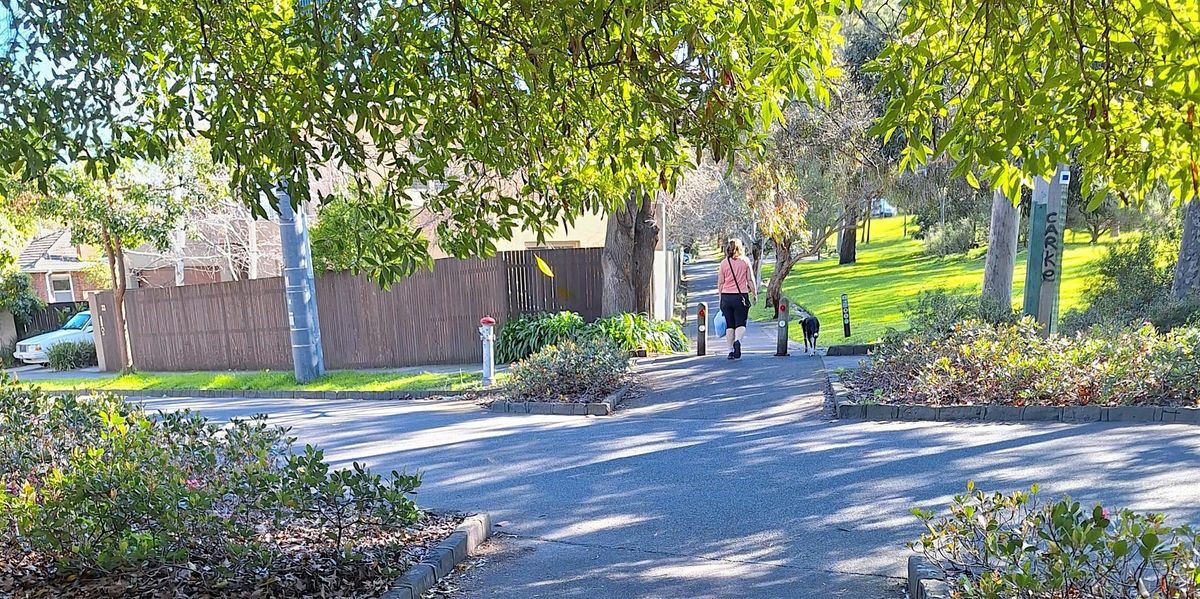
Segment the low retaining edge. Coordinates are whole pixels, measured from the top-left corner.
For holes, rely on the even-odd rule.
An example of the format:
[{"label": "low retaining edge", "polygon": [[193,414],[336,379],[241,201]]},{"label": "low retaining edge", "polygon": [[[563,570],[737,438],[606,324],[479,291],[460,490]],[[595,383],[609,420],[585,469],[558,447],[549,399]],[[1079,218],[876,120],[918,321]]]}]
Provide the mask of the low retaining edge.
[{"label": "low retaining edge", "polygon": [[430,550],[421,562],[411,568],[393,583],[391,588],[380,599],[419,599],[441,579],[453,571],[456,566],[475,553],[477,548],[491,535],[490,517],[486,512],[467,517],[449,537]]},{"label": "low retaining edge", "polygon": [[625,399],[630,389],[630,385],[625,385],[608,395],[602,401],[585,403],[575,402],[564,402],[536,401],[522,402],[503,400],[494,401],[490,407],[490,411],[499,413],[553,415],[604,416],[611,415]]},{"label": "low retaining edge", "polygon": [[938,406],[902,404],[860,404],[848,400],[849,394],[838,393],[838,383],[834,383],[837,419],[888,421],[990,422],[1062,422],[1066,423],[1117,422],[1164,423],[1200,425],[1200,407],[1126,406],[1005,406],[983,405],[958,405]]},{"label": "low retaining edge", "polygon": [[944,579],[944,574],[937,568],[928,563],[920,556],[909,556],[907,572],[907,587],[909,599],[949,599],[951,589],[949,584]]}]

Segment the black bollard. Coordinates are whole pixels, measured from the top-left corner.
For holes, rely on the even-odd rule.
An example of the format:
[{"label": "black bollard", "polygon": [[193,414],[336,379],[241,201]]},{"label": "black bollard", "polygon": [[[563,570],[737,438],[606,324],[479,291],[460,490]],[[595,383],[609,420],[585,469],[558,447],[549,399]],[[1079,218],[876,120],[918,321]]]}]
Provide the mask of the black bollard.
[{"label": "black bollard", "polygon": [[775,356],[780,357],[789,356],[788,345],[789,341],[788,336],[788,330],[790,318],[789,301],[784,298],[779,303],[779,314],[777,326],[777,348]]},{"label": "black bollard", "polygon": [[708,310],[706,302],[699,302],[697,306],[697,356],[706,356],[706,347],[708,323]]}]

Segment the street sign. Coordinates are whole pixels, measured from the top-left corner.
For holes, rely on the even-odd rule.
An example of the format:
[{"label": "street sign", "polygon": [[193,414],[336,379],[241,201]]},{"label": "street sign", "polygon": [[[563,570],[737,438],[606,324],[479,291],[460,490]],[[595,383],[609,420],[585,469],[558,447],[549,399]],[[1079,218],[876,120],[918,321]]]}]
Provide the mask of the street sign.
[{"label": "street sign", "polygon": [[1035,179],[1034,184],[1030,217],[1030,242],[1022,313],[1036,318],[1044,334],[1053,333],[1057,327],[1059,300],[1059,290],[1062,267],[1063,236],[1067,209],[1066,199],[1071,177],[1069,167],[1060,164],[1054,177],[1050,179]]},{"label": "street sign", "polygon": [[842,294],[841,298],[842,304],[842,315],[844,336],[848,338],[851,336],[851,330],[849,306],[847,294]]}]

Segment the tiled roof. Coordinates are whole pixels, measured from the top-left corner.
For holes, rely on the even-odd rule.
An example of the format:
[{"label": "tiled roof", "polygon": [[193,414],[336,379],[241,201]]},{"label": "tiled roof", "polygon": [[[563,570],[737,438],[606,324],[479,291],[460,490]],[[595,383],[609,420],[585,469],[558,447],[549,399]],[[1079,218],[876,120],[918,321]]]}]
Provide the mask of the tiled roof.
[{"label": "tiled roof", "polygon": [[18,265],[21,270],[31,270],[38,269],[40,263],[44,261],[55,263],[59,267],[83,264],[70,244],[70,236],[68,231],[64,229],[51,232],[34,239],[21,251],[18,257]]}]

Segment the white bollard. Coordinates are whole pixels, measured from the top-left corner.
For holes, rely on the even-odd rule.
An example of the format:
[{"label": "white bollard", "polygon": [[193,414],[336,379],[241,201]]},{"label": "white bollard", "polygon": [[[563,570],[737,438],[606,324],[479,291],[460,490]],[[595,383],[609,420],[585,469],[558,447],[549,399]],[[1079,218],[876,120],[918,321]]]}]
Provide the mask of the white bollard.
[{"label": "white bollard", "polygon": [[479,331],[483,350],[483,365],[482,382],[484,387],[491,387],[494,382],[495,370],[494,347],[495,336],[494,331],[495,319],[489,316],[485,316],[480,321]]}]

